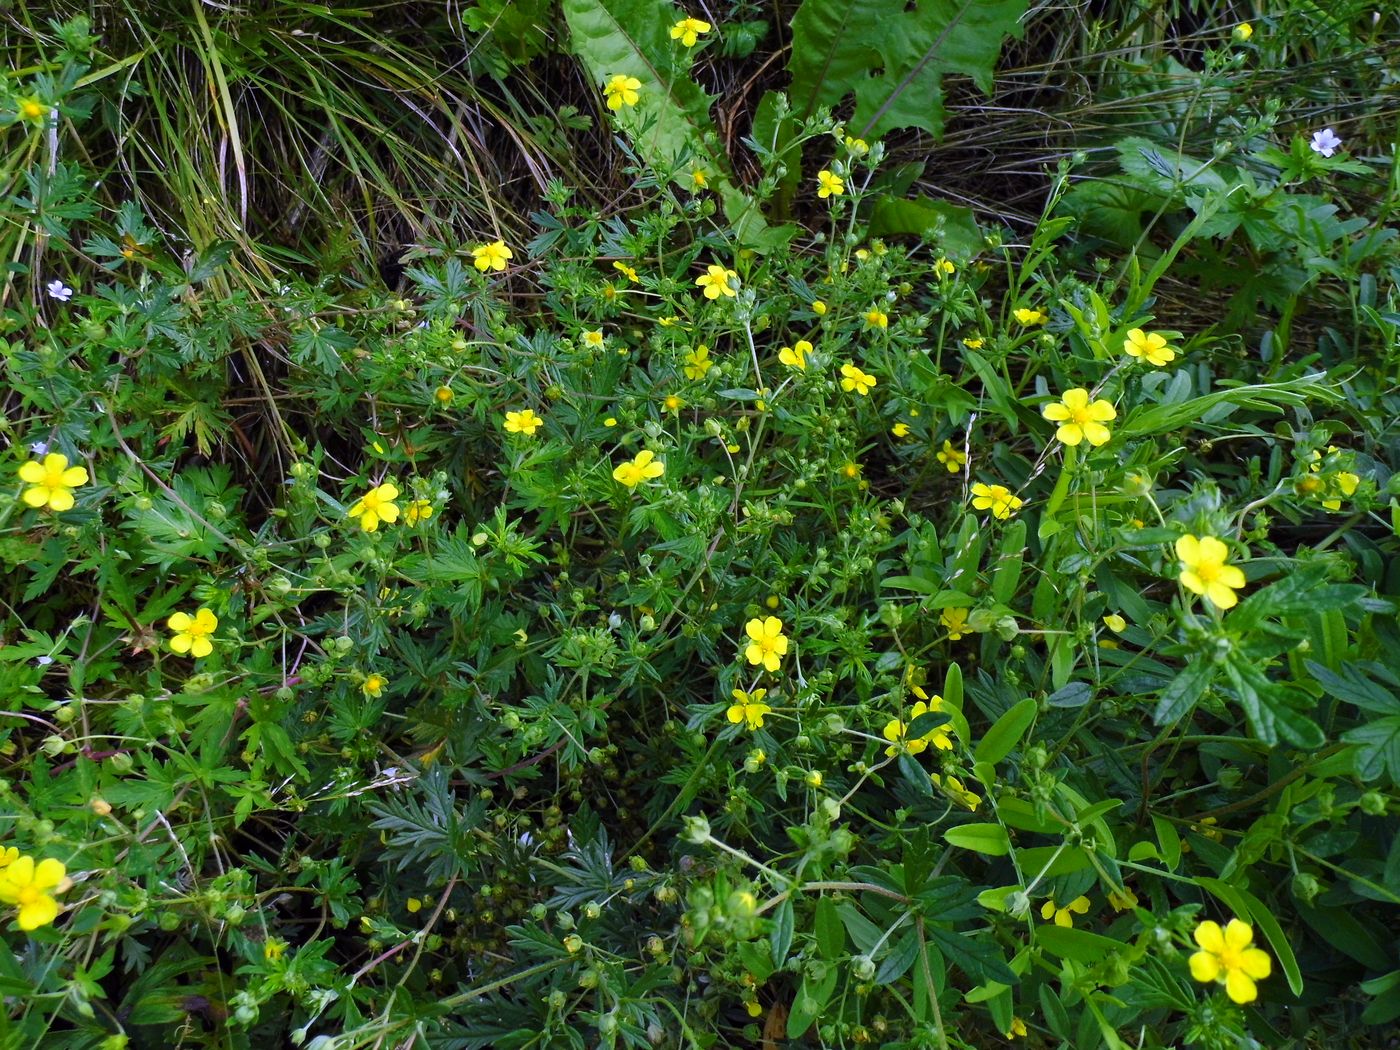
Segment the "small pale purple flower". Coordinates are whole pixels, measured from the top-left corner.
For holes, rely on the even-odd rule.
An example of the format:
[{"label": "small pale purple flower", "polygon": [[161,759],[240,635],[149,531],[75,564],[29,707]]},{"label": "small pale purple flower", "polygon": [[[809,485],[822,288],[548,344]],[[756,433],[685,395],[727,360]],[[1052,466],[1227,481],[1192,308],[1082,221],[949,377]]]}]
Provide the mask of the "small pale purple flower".
[{"label": "small pale purple flower", "polygon": [[73,294],[73,289],[65,284],[62,280],[55,279],[47,284],[46,289],[49,296],[61,302],[66,302],[70,300]]},{"label": "small pale purple flower", "polygon": [[43,441],[36,441],[29,446],[30,452],[34,455],[39,456],[43,456],[47,454],[49,450],[49,446],[47,442]]},{"label": "small pale purple flower", "polygon": [[1313,134],[1310,143],[1310,149],[1324,157],[1330,158],[1342,144],[1342,140],[1336,135],[1330,126]]}]

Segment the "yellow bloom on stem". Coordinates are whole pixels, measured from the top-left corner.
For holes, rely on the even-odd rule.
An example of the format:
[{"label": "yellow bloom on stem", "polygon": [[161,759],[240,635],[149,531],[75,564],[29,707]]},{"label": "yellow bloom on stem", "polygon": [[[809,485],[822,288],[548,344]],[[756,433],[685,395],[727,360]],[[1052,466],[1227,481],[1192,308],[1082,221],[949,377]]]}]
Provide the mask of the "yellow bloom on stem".
[{"label": "yellow bloom on stem", "polygon": [[1223,930],[1216,922],[1207,920],[1197,926],[1192,936],[1201,949],[1189,958],[1190,973],[1195,980],[1205,983],[1223,981],[1228,997],[1237,1004],[1248,1004],[1257,998],[1256,981],[1267,978],[1271,972],[1271,960],[1268,954],[1259,948],[1252,947],[1253,931],[1251,925],[1233,918]]},{"label": "yellow bloom on stem", "polygon": [[606,341],[606,337],[600,328],[596,330],[585,330],[582,334],[582,339],[585,345],[592,348],[599,349],[604,348]]},{"label": "yellow bloom on stem", "polygon": [[377,698],[381,696],[384,689],[388,684],[388,678],[378,673],[372,673],[366,677],[361,687],[365,696],[371,698]]},{"label": "yellow bloom on stem", "polygon": [[828,310],[827,304],[822,300],[818,299],[811,302],[811,308],[816,315],[821,316],[825,315]]},{"label": "yellow bloom on stem", "polygon": [[838,197],[844,195],[844,180],[839,176],[828,170],[824,169],[818,172],[817,179],[819,188],[817,194],[819,198],[824,199],[834,196]]},{"label": "yellow bloom on stem", "polygon": [[876,307],[866,312],[863,316],[865,322],[870,328],[887,329],[889,321],[888,314]]},{"label": "yellow bloom on stem", "polygon": [[52,892],[63,886],[66,880],[65,867],[59,860],[48,858],[36,863],[33,857],[25,855],[18,857],[0,873],[0,902],[16,905],[18,910],[18,924],[21,930],[30,931],[53,922],[59,912],[59,906]]},{"label": "yellow bloom on stem", "polygon": [[67,511],[74,506],[75,501],[71,490],[87,483],[89,478],[86,468],[79,466],[70,466],[67,457],[58,453],[48,453],[41,458],[24,463],[18,469],[19,479],[30,487],[23,490],[21,498],[26,505],[35,508],[45,507],[56,512]]},{"label": "yellow bloom on stem", "polygon": [[287,942],[274,937],[270,937],[264,941],[263,953],[265,961],[272,962],[280,961],[284,956],[287,946]]},{"label": "yellow bloom on stem", "polygon": [[691,175],[691,180],[693,189],[700,190],[707,188],[708,182],[708,177],[704,169],[697,168],[692,170]]},{"label": "yellow bloom on stem", "polygon": [[1028,1030],[1024,1021],[1018,1017],[1013,1017],[1011,1027],[1003,1034],[1006,1039],[1023,1038],[1027,1036]]},{"label": "yellow bloom on stem", "polygon": [[41,121],[49,114],[51,107],[36,96],[27,96],[18,100],[17,111],[21,119],[33,122]]},{"label": "yellow bloom on stem", "polygon": [[1065,391],[1060,402],[1044,406],[1042,413],[1047,420],[1060,423],[1056,433],[1056,438],[1066,445],[1075,446],[1086,440],[1096,448],[1110,441],[1110,431],[1103,423],[1116,419],[1116,410],[1109,401],[1102,399],[1091,402],[1089,392],[1081,387]]},{"label": "yellow bloom on stem", "polygon": [[394,502],[400,494],[395,484],[384,483],[373,488],[351,506],[347,512],[347,517],[354,519],[358,517],[360,526],[364,532],[375,532],[381,522],[392,523],[397,520],[399,513],[398,505]]},{"label": "yellow bloom on stem", "polygon": [[685,17],[676,22],[670,29],[670,39],[679,40],[683,46],[689,48],[695,46],[699,36],[709,33],[712,27],[710,23],[691,17]]},{"label": "yellow bloom on stem", "polygon": [[1232,37],[1239,42],[1248,42],[1254,34],[1254,30],[1251,24],[1246,21],[1235,26],[1232,32]]},{"label": "yellow bloom on stem", "polygon": [[783,364],[799,370],[806,371],[806,357],[814,348],[808,340],[799,340],[791,347],[783,346],[779,352],[779,361]]},{"label": "yellow bloom on stem", "polygon": [[414,526],[429,519],[435,513],[431,501],[424,499],[418,499],[408,503],[404,509],[405,520],[408,525]]},{"label": "yellow bloom on stem", "polygon": [[637,271],[631,266],[621,261],[613,261],[613,268],[624,275],[630,281],[635,283],[640,281]]},{"label": "yellow bloom on stem", "polygon": [[948,640],[953,641],[959,640],[972,631],[967,627],[968,611],[964,608],[950,608],[942,609],[939,622],[948,632]]},{"label": "yellow bloom on stem", "polygon": [[1246,583],[1244,574],[1238,567],[1227,564],[1230,549],[1220,540],[1212,537],[1196,537],[1189,534],[1176,539],[1175,550],[1181,566],[1179,582],[1194,594],[1203,595],[1213,604],[1222,609],[1229,609],[1238,602],[1235,591],[1244,587]]},{"label": "yellow bloom on stem", "polygon": [[684,405],[683,399],[674,394],[669,394],[663,400],[663,404],[666,410],[674,413],[679,411]]},{"label": "yellow bloom on stem", "polygon": [[1025,326],[1042,325],[1049,321],[1049,316],[1038,308],[1019,308],[1012,312],[1017,322]]},{"label": "yellow bloom on stem", "polygon": [[1114,613],[1103,616],[1103,624],[1116,633],[1121,633],[1126,629],[1127,621],[1119,614]]},{"label": "yellow bloom on stem", "polygon": [[641,81],[635,77],[619,74],[611,77],[604,88],[607,108],[613,111],[618,111],[625,106],[631,107],[636,105],[640,97],[639,91],[642,86]]},{"label": "yellow bloom on stem", "polygon": [[441,405],[445,406],[453,400],[455,395],[450,386],[444,385],[439,385],[434,392],[434,397]]},{"label": "yellow bloom on stem", "polygon": [[750,731],[762,728],[764,716],[772,711],[770,706],[761,702],[766,695],[767,689],[757,689],[751,694],[736,688],[731,695],[736,702],[727,709],[726,718],[733,724],[745,723]]},{"label": "yellow bloom on stem", "polygon": [[738,275],[735,271],[716,264],[708,264],[706,273],[695,280],[695,285],[703,289],[704,295],[707,299],[713,300],[724,296],[733,297],[737,296]]},{"label": "yellow bloom on stem", "polygon": [[543,422],[542,418],[531,409],[527,408],[523,410],[505,412],[504,428],[507,432],[533,436]]},{"label": "yellow bloom on stem", "polygon": [[949,473],[954,474],[959,473],[967,462],[967,456],[965,452],[953,446],[950,440],[945,439],[941,449],[936,455],[937,460],[945,466]]},{"label": "yellow bloom on stem", "polygon": [[912,706],[908,724],[898,718],[889,720],[882,731],[882,735],[891,745],[885,749],[887,757],[895,757],[901,748],[911,755],[919,754],[932,745],[939,750],[950,750],[953,745],[949,735],[949,724],[945,723],[916,738],[907,738],[909,725],[924,714],[943,710],[943,699],[937,695],[930,697],[920,688],[915,686],[915,694],[924,698]]},{"label": "yellow bloom on stem", "polygon": [[1132,889],[1125,886],[1121,892],[1112,891],[1107,894],[1107,902],[1117,911],[1122,912],[1138,907],[1140,903],[1139,899]]},{"label": "yellow bloom on stem", "polygon": [[170,616],[166,626],[175,633],[169,642],[170,649],[177,654],[183,655],[187,653],[196,658],[208,656],[214,650],[210,638],[218,626],[218,619],[210,609],[202,607],[192,616],[183,612],[178,612]]},{"label": "yellow bloom on stem", "polygon": [[685,355],[683,371],[687,379],[694,380],[703,379],[714,363],[710,358],[710,352],[708,346],[702,343]]},{"label": "yellow bloom on stem", "polygon": [[982,799],[974,792],[965,787],[957,777],[951,775],[941,776],[937,773],[931,773],[930,777],[934,786],[948,797],[970,811],[976,811]]},{"label": "yellow bloom on stem", "polygon": [[490,270],[501,271],[505,270],[508,263],[513,257],[513,252],[501,239],[493,242],[481,245],[472,250],[475,268],[483,272]]},{"label": "yellow bloom on stem", "polygon": [[952,276],[956,271],[956,265],[946,258],[939,258],[934,262],[933,269],[935,274],[940,281],[946,276]]},{"label": "yellow bloom on stem", "polygon": [[789,638],[782,633],[783,627],[782,621],[776,617],[769,617],[752,619],[746,623],[745,630],[750,640],[745,649],[745,657],[751,665],[762,665],[767,671],[775,673],[779,669],[780,659],[788,650]]},{"label": "yellow bloom on stem", "polygon": [[898,439],[905,439],[911,432],[911,428],[909,424],[900,420],[891,427],[891,434]]},{"label": "yellow bloom on stem", "polygon": [[1042,919],[1047,920],[1053,919],[1055,925],[1063,927],[1071,927],[1073,923],[1073,914],[1086,914],[1089,909],[1090,903],[1087,897],[1081,895],[1077,897],[1064,907],[1057,907],[1053,899],[1047,900],[1042,907],[1041,912]]},{"label": "yellow bloom on stem", "polygon": [[853,155],[860,156],[867,154],[870,148],[867,142],[860,138],[847,135],[844,139],[844,145]]},{"label": "yellow bloom on stem", "polygon": [[1148,333],[1136,328],[1129,331],[1123,345],[1124,352],[1131,357],[1146,361],[1153,366],[1162,367],[1174,360],[1177,352],[1168,345],[1165,337],[1157,333]]},{"label": "yellow bloom on stem", "polygon": [[1001,485],[988,485],[976,482],[971,488],[973,508],[979,510],[990,510],[996,519],[1006,520],[1023,506],[1023,501]]},{"label": "yellow bloom on stem", "polygon": [[963,338],[961,341],[964,346],[970,349],[977,350],[981,349],[985,344],[985,339],[980,337]]},{"label": "yellow bloom on stem", "polygon": [[1329,482],[1335,493],[1332,498],[1324,499],[1321,505],[1326,509],[1335,511],[1340,509],[1342,497],[1350,499],[1354,494],[1360,482],[1360,476],[1354,473],[1345,471],[1338,471],[1329,478]]},{"label": "yellow bloom on stem", "polygon": [[613,471],[613,478],[630,489],[645,481],[661,477],[665,470],[664,462],[655,460],[655,454],[649,450],[643,450],[632,460],[619,465]]},{"label": "yellow bloom on stem", "polygon": [[842,378],[840,382],[841,388],[847,392],[854,392],[861,396],[867,396],[877,383],[877,379],[852,363],[846,363],[841,366],[840,371]]}]

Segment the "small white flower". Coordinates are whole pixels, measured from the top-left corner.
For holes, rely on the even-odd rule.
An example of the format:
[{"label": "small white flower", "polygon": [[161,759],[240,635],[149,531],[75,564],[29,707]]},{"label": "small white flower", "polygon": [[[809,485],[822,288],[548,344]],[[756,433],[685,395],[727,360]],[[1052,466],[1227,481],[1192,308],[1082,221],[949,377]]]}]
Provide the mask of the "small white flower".
[{"label": "small white flower", "polygon": [[614,612],[609,615],[608,620],[609,627],[613,630],[618,630],[622,625],[622,618],[619,613]]},{"label": "small white flower", "polygon": [[54,658],[46,655],[38,656],[35,661],[38,666],[46,666],[54,663]]},{"label": "small white flower", "polygon": [[1329,159],[1342,144],[1342,140],[1336,135],[1330,126],[1314,133],[1310,142],[1311,150]]},{"label": "small white flower", "polygon": [[42,456],[47,455],[49,448],[48,442],[43,441],[36,441],[29,446],[31,453],[37,456]]},{"label": "small white flower", "polygon": [[68,286],[61,280],[55,279],[47,284],[46,289],[49,296],[62,302],[66,302],[71,299],[74,290]]}]

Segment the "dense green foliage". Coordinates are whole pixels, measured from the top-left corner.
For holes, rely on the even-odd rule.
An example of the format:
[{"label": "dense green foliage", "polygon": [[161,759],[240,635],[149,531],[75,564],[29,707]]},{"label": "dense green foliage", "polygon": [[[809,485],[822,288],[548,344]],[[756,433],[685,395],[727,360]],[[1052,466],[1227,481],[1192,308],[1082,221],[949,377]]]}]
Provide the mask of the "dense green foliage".
[{"label": "dense green foliage", "polygon": [[0,582],[0,1047],[382,1047],[1379,1047],[1400,1016],[1400,275],[1393,4],[1289,2],[1262,18],[1220,2],[1106,3],[1089,12],[1017,0],[824,1],[683,10],[661,0],[505,0],[379,8],[127,3],[66,21],[21,5],[3,15],[10,66],[0,113],[3,244]]}]

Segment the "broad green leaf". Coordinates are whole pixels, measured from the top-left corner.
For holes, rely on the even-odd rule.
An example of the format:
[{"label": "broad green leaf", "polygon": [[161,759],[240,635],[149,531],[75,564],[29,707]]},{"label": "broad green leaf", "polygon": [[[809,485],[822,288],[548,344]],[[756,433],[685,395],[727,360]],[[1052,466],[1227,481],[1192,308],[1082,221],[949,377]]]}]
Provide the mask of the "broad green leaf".
[{"label": "broad green leaf", "polygon": [[1153,716],[1157,725],[1178,721],[1193,709],[1214,679],[1216,672],[1216,665],[1205,659],[1197,659],[1189,663],[1168,685],[1161,695]]},{"label": "broad green leaf", "polygon": [[1114,939],[1085,930],[1047,924],[1035,927],[1035,939],[1037,944],[1058,957],[1089,964],[1100,962],[1113,953],[1125,949],[1126,945]]},{"label": "broad green leaf", "polygon": [[1016,747],[1022,736],[1034,721],[1038,705],[1034,698],[1027,698],[1010,708],[991,726],[976,747],[975,761],[995,764],[1003,759]]},{"label": "broad green leaf", "polygon": [[792,942],[794,931],[794,912],[791,896],[780,903],[775,911],[769,938],[770,948],[773,966],[777,968],[783,966]]},{"label": "broad green leaf", "polygon": [[1142,407],[1131,412],[1115,433],[1123,438],[1158,435],[1195,423],[1208,411],[1224,404],[1280,414],[1287,408],[1300,408],[1309,403],[1332,403],[1340,400],[1340,394],[1322,384],[1316,376],[1272,384],[1242,385],[1214,392],[1179,404]]},{"label": "broad green leaf", "polygon": [[1342,739],[1356,747],[1355,764],[1357,776],[1364,780],[1375,780],[1385,772],[1393,783],[1400,783],[1400,716],[1390,716],[1343,732]]},{"label": "broad green leaf", "polygon": [[904,234],[921,237],[937,243],[948,257],[960,263],[969,261],[984,248],[983,234],[976,222],[971,209],[928,197],[905,198],[881,197],[875,201],[871,211],[869,231],[870,236],[885,236]]},{"label": "broad green leaf", "polygon": [[968,824],[949,828],[944,831],[944,838],[950,845],[991,856],[1004,856],[1010,852],[1010,841],[1006,830],[998,824]]},{"label": "broad green leaf", "polygon": [[1247,890],[1236,890],[1247,904],[1249,915],[1260,928],[1275,954],[1284,973],[1290,989],[1295,996],[1300,995],[1303,988],[1303,979],[1290,943],[1281,926],[1266,904]]},{"label": "broad green leaf", "polygon": [[836,106],[854,93],[857,105],[848,126],[858,137],[878,138],[894,128],[918,127],[940,137],[945,117],[941,80],[946,73],[968,74],[984,93],[991,93],[994,66],[1006,35],[1021,36],[1019,21],[1027,6],[1026,0],[921,0],[912,6],[903,0],[805,0],[792,20],[791,94],[795,112],[809,118],[821,106]]},{"label": "broad green leaf", "polygon": [[845,933],[834,902],[829,897],[822,897],[817,902],[814,921],[814,931],[819,954],[827,960],[836,960],[841,954],[845,945]]},{"label": "broad green leaf", "polygon": [[1009,986],[1018,983],[1017,975],[1008,966],[999,948],[993,943],[976,935],[949,929],[931,923],[925,926],[926,936],[935,944],[946,959],[977,982],[996,981]]},{"label": "broad green leaf", "polygon": [[994,565],[989,589],[993,600],[1001,604],[1009,604],[1014,596],[1022,572],[1025,552],[1026,524],[1023,519],[1015,519],[1003,532],[1000,548]]},{"label": "broad green leaf", "polygon": [[787,1024],[788,1039],[796,1039],[806,1032],[820,1015],[829,1000],[838,978],[838,968],[833,965],[826,967],[822,975],[814,979],[810,974],[804,978],[792,1005]]}]

